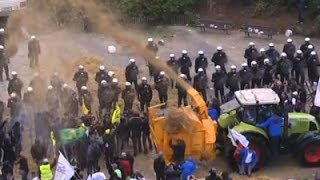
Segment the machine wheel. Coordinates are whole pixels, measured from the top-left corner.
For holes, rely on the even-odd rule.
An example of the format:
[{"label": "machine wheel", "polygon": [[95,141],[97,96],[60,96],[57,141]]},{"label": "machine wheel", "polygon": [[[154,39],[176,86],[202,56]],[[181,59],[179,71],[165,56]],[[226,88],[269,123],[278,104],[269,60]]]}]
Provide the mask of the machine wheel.
[{"label": "machine wheel", "polygon": [[314,138],[312,139],[302,147],[302,150],[300,154],[300,160],[304,165],[309,166],[316,166],[320,165],[320,137],[318,138]]}]

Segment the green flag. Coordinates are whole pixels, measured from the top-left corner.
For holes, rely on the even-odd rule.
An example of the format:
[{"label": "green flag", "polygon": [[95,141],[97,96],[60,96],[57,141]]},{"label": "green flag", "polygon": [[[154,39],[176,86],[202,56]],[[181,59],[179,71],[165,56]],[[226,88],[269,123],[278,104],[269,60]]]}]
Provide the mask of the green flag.
[{"label": "green flag", "polygon": [[69,128],[63,129],[59,131],[59,135],[60,141],[64,144],[70,144],[75,143],[82,140],[86,137],[86,133],[84,128],[80,127],[78,128]]}]

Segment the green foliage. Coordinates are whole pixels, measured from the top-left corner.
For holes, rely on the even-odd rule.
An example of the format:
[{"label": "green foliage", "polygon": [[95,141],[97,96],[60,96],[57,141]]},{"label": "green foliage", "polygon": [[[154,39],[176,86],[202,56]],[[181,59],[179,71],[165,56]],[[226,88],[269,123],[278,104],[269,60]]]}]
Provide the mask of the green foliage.
[{"label": "green foliage", "polygon": [[129,17],[145,17],[152,21],[163,23],[173,22],[172,21],[172,19],[178,15],[181,15],[190,14],[191,11],[194,4],[195,4],[196,0],[118,0],[118,6],[124,15],[128,16]]}]

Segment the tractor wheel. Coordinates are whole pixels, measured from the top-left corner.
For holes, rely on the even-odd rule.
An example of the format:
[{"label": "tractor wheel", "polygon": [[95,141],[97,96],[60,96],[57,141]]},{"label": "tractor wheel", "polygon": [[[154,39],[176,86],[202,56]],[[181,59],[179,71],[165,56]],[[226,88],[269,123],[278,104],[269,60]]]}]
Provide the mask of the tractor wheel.
[{"label": "tractor wheel", "polygon": [[312,139],[302,147],[302,150],[300,154],[300,160],[304,165],[309,166],[316,166],[320,165],[320,137],[318,138],[314,138]]}]

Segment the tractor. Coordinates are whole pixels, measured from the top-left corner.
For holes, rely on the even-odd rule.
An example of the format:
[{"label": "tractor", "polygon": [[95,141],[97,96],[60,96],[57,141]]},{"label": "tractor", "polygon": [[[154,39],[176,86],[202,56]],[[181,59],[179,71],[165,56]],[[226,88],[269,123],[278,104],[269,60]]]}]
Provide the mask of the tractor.
[{"label": "tractor", "polygon": [[[255,150],[258,157],[258,160],[256,170],[264,166],[271,157],[268,134],[266,129],[259,128],[257,125],[267,120],[274,112],[280,102],[280,98],[272,89],[266,88],[260,88],[258,89],[251,89],[236,91],[234,95],[234,99],[222,105],[221,106],[221,115],[218,120],[218,128],[219,134],[217,142],[218,144],[223,150],[228,159],[229,162],[232,166],[236,164],[233,155],[235,148],[231,143],[230,136],[227,129],[233,129],[246,137],[249,141],[249,148]],[[283,133],[280,148],[280,155],[284,154],[293,153],[301,163],[307,166],[315,166],[320,164],[320,127],[314,116],[306,113],[294,112],[284,112]]]}]

